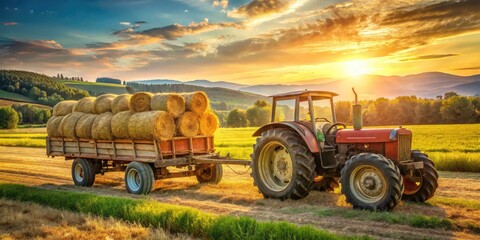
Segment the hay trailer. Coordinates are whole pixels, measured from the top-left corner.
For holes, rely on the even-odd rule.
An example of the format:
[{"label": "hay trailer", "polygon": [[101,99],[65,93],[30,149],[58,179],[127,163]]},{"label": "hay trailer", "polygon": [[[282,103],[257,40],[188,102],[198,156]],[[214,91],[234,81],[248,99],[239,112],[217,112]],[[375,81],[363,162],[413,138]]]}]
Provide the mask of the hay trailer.
[{"label": "hay trailer", "polygon": [[250,165],[250,161],[219,157],[214,150],[214,136],[196,136],[194,137],[174,137],[173,139],[164,141],[123,139],[109,140],[77,139],[47,137],[46,142],[47,157],[65,157],[65,160],[73,160],[71,171],[73,182],[78,186],[92,186],[96,175],[116,171],[125,171],[125,185],[128,192],[136,194],[148,194],[153,188],[155,180],[171,178],[195,176],[199,183],[219,183],[223,174],[222,164]]}]

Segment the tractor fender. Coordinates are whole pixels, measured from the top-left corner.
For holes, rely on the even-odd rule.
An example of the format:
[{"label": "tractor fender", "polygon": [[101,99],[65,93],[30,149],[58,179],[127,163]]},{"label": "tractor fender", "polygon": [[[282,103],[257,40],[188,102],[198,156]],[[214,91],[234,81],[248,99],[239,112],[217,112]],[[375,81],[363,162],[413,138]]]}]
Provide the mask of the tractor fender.
[{"label": "tractor fender", "polygon": [[303,139],[308,148],[309,148],[310,152],[314,153],[318,153],[319,152],[319,148],[317,140],[315,136],[310,129],[303,125],[299,123],[293,122],[275,122],[277,123],[272,123],[264,125],[254,132],[252,136],[255,137],[261,136],[262,133],[269,130],[279,128],[285,128],[290,129],[298,133]]}]

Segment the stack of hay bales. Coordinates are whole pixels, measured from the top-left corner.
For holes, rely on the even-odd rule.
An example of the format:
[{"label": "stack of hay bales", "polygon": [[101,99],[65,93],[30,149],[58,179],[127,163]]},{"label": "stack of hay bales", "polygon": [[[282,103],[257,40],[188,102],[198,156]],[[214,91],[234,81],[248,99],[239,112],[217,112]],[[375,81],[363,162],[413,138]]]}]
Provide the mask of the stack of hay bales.
[{"label": "stack of hay bales", "polygon": [[162,93],[154,94],[146,92],[140,92],[132,95],[128,94],[119,95],[107,94],[96,97],[86,97],[78,101],[64,101],[59,103],[54,107],[53,116],[47,123],[47,132],[50,137],[78,138],[103,140],[122,139],[155,140],[168,140],[176,136],[193,137],[197,135],[212,135],[219,126],[218,118],[209,108],[209,100],[206,94],[202,92],[186,93]]}]

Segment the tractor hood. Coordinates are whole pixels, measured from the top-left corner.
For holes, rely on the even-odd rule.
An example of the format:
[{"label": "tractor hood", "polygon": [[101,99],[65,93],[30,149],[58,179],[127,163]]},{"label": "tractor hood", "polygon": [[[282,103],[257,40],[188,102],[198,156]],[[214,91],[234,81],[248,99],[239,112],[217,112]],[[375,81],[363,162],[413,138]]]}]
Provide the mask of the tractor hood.
[{"label": "tractor hood", "polygon": [[395,128],[391,129],[363,129],[359,130],[349,129],[343,129],[338,131],[336,135],[336,143],[362,143],[383,142],[387,142],[396,141],[399,134],[411,135],[413,133],[409,130],[404,128]]}]

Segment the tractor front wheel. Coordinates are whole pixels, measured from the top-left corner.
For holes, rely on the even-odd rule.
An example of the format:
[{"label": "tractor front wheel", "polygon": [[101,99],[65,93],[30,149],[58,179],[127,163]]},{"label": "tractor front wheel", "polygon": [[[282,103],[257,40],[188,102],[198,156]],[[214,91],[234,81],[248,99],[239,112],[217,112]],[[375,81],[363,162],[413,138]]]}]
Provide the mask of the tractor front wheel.
[{"label": "tractor front wheel", "polygon": [[423,162],[423,169],[419,169],[415,170],[412,177],[408,176],[404,176],[403,180],[405,188],[403,194],[402,199],[406,201],[417,202],[424,202],[429,199],[433,196],[438,186],[438,174],[434,166],[433,161],[429,159],[427,155],[422,153],[419,151],[414,150],[411,154],[412,159],[416,162]]},{"label": "tractor front wheel", "polygon": [[315,161],[313,155],[304,144],[304,141],[298,134],[287,129],[273,129],[262,133],[261,137],[257,138],[252,155],[252,175],[254,179],[254,183],[266,198],[287,199],[300,199],[306,197],[308,194],[315,176]]},{"label": "tractor front wheel", "polygon": [[351,158],[342,169],[340,181],[342,185],[341,191],[346,197],[346,201],[351,204],[355,208],[373,210],[391,210],[397,205],[401,198],[403,189],[403,184],[402,177],[398,168],[392,161],[387,159],[381,155],[370,153],[360,153]]}]

